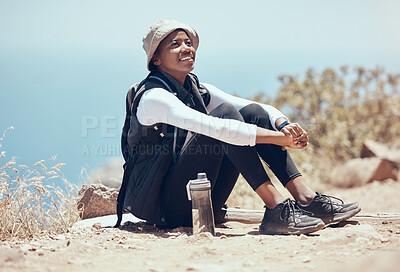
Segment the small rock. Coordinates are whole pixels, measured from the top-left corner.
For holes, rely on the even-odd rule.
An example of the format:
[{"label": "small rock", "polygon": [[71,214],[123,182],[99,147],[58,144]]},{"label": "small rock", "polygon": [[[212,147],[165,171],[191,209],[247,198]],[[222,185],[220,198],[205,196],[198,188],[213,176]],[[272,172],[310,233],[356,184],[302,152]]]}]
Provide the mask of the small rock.
[{"label": "small rock", "polygon": [[302,234],[300,236],[301,241],[302,240],[307,240],[308,238],[306,235]]},{"label": "small rock", "polygon": [[94,228],[98,230],[102,228],[101,223],[95,223],[91,226]]},{"label": "small rock", "polygon": [[307,263],[311,262],[311,258],[308,256],[306,256],[302,261],[303,263]]},{"label": "small rock", "polygon": [[389,239],[383,237],[384,238],[382,238],[379,240],[383,243],[385,243],[389,242]]}]

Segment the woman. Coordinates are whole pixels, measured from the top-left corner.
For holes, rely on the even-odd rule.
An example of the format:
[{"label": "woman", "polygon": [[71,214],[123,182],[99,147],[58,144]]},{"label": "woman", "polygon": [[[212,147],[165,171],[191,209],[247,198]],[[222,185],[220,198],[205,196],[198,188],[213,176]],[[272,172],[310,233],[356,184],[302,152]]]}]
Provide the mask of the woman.
[{"label": "woman", "polygon": [[[357,203],[347,204],[332,201],[331,197],[314,192],[306,183],[294,164],[286,149],[304,149],[308,144],[307,132],[298,124],[289,122],[288,118],[274,107],[232,96],[209,84],[200,84],[196,76],[190,73],[193,70],[199,41],[196,31],[188,25],[171,20],[164,20],[153,25],[143,39],[143,46],[147,56],[147,67],[150,71],[149,76],[138,85],[134,85],[127,97],[127,113],[122,140],[123,150],[126,161],[123,185],[118,200],[119,214],[124,208],[138,217],[160,226],[173,227],[191,225],[191,204],[187,198],[185,187],[188,181],[196,178],[197,172],[205,172],[212,185],[212,199],[216,221],[223,217],[222,208],[233,188],[240,172],[253,189],[266,204],[266,211],[259,229],[261,234],[297,234],[314,232],[329,224],[350,218],[361,210]],[[295,201],[283,197],[272,184],[263,167],[260,157],[264,160],[293,197]]]}]

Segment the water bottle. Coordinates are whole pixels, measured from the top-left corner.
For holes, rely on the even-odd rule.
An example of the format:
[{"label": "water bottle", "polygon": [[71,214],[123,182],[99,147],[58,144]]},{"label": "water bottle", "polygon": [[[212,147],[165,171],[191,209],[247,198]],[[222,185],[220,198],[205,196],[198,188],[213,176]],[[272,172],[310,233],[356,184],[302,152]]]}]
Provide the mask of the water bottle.
[{"label": "water bottle", "polygon": [[202,232],[209,232],[213,235],[215,235],[215,227],[211,196],[211,186],[210,182],[207,178],[206,173],[198,173],[197,179],[189,181],[186,186],[188,197],[188,199],[192,201],[192,213],[193,233],[194,235],[198,234]]}]

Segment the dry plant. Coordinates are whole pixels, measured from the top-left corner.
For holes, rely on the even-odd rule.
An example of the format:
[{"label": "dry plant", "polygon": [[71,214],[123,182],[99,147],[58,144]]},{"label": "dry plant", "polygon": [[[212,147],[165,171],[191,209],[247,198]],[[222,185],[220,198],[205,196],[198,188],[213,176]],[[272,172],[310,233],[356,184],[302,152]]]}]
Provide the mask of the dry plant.
[{"label": "dry plant", "polygon": [[5,131],[0,139],[0,230],[0,240],[5,240],[15,238],[29,239],[35,236],[47,233],[58,233],[67,232],[69,227],[79,219],[78,211],[76,208],[76,197],[77,188],[66,180],[62,175],[60,169],[65,163],[59,163],[49,168],[45,166],[44,160],[39,161],[30,167],[17,164],[15,156],[5,162],[6,152],[2,151],[2,147],[1,143],[5,136],[7,130],[12,130],[14,127],[10,127]]},{"label": "dry plant", "polygon": [[278,78],[281,82],[281,86],[275,98],[269,98],[261,94],[256,95],[253,99],[273,105],[282,110],[292,122],[297,122],[308,131],[310,144],[305,151],[292,150],[291,154],[300,171],[311,179],[311,182],[323,184],[329,181],[326,177],[333,167],[346,161],[359,156],[363,141],[372,140],[384,143],[393,147],[399,146],[398,136],[400,132],[400,111],[398,106],[400,99],[398,88],[400,80],[400,74],[391,74],[379,67],[372,69],[361,67],[351,68],[344,66],[337,70],[328,68],[320,72],[309,69],[303,76],[293,75],[283,75]]},{"label": "dry plant", "polygon": [[[374,140],[395,147],[400,146],[398,138],[400,131],[400,95],[398,89],[400,81],[400,74],[389,74],[382,68],[368,69],[361,67],[350,68],[344,66],[337,70],[328,68],[320,72],[309,69],[303,76],[291,75],[283,75],[278,78],[281,82],[281,86],[275,98],[267,97],[262,93],[256,95],[251,99],[273,105],[287,115],[292,122],[297,122],[304,127],[309,134],[310,144],[306,150],[290,150],[290,153],[298,168],[312,188],[321,192],[327,191],[334,185],[329,183],[328,176],[333,167],[346,161],[359,156],[362,145],[365,140]],[[228,201],[228,205],[246,208],[258,208],[262,205],[257,196],[243,179],[239,179]],[[273,175],[268,174],[279,188],[279,183]]]}]

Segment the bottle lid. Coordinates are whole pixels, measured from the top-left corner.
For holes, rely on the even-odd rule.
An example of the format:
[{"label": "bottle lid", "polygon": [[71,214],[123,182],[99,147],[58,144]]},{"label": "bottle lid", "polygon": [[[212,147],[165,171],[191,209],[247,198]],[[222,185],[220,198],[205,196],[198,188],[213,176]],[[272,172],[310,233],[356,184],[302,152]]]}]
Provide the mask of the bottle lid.
[{"label": "bottle lid", "polygon": [[197,178],[197,179],[189,181],[186,186],[187,191],[188,199],[191,200],[191,191],[203,191],[210,190],[211,188],[211,184],[209,180],[207,178],[206,173],[198,173]]},{"label": "bottle lid", "polygon": [[207,177],[206,173],[198,173],[197,175],[197,179],[207,179]]},{"label": "bottle lid", "polygon": [[189,186],[190,190],[194,191],[203,190],[207,190],[211,188],[211,186],[210,181],[209,181],[206,179],[201,180],[197,179],[195,180],[191,180]]}]

